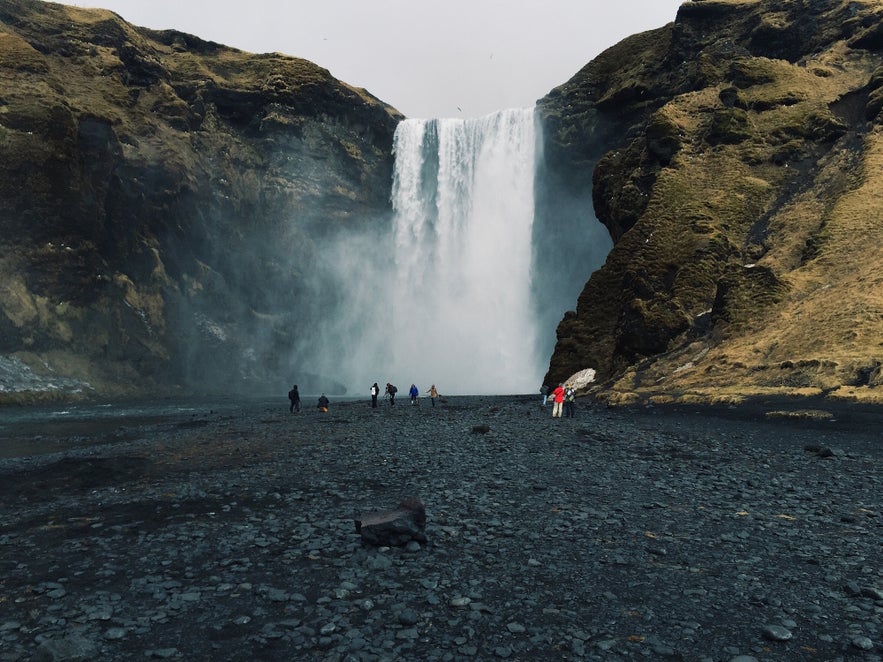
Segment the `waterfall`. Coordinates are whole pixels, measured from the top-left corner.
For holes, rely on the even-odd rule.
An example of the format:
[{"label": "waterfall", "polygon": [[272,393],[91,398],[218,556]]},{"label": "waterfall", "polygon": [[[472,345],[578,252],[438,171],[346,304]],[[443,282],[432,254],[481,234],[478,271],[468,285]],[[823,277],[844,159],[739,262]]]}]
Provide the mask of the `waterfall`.
[{"label": "waterfall", "polygon": [[372,382],[396,384],[403,393],[414,382],[423,392],[434,382],[442,394],[505,394],[537,392],[556,338],[554,330],[564,311],[571,307],[592,271],[601,265],[610,247],[609,235],[591,214],[591,200],[568,200],[567,195],[542,185],[543,200],[534,200],[537,182],[545,182],[534,109],[512,109],[475,119],[408,119],[398,125],[394,139],[394,172],[391,198],[394,214],[392,221],[364,222],[362,232],[351,231],[323,245],[323,260],[316,281],[321,284],[321,310],[315,336],[304,339],[297,370],[333,377],[346,385],[350,394],[366,394]]},{"label": "waterfall", "polygon": [[394,337],[391,372],[408,382],[419,380],[424,388],[435,382],[442,392],[489,393],[534,392],[543,373],[536,347],[536,330],[531,299],[531,273],[536,137],[533,109],[506,110],[478,119],[410,119],[399,124],[394,139],[395,168],[392,195],[394,213],[392,255],[393,281],[389,298],[389,327]]}]

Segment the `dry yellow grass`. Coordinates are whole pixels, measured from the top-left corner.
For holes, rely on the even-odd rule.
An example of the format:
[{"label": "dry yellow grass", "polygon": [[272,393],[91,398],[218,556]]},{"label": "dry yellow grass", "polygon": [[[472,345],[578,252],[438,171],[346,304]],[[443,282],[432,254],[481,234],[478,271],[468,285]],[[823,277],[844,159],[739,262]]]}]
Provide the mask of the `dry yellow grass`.
[{"label": "dry yellow grass", "polygon": [[[658,289],[655,301],[640,293],[642,301],[629,303],[652,329],[654,311],[661,305],[691,319],[709,310],[723,281],[729,282],[728,298],[708,334],[676,336],[662,353],[638,360],[599,388],[597,395],[609,402],[736,402],[749,397],[829,395],[836,398],[874,402],[882,401],[883,325],[883,211],[883,135],[878,125],[865,123],[862,92],[882,64],[878,53],[835,39],[798,61],[741,55],[729,60],[703,52],[696,64],[714,84],[673,97],[655,113],[676,127],[680,147],[669,165],[658,171],[648,203],[637,223],[616,248],[627,269]],[[758,12],[759,26],[746,19],[745,25],[772,33],[789,30],[795,15],[791,9],[772,10],[763,0],[724,0],[702,2],[702,17],[713,16],[715,7]],[[623,88],[642,75],[639,65],[626,61],[615,83]],[[872,15],[879,5],[868,0],[853,6]],[[721,103],[727,89],[736,106]],[[705,44],[723,37],[705,33]],[[831,3],[831,15],[837,17],[838,3]],[[741,80],[734,94],[731,80]]]}]

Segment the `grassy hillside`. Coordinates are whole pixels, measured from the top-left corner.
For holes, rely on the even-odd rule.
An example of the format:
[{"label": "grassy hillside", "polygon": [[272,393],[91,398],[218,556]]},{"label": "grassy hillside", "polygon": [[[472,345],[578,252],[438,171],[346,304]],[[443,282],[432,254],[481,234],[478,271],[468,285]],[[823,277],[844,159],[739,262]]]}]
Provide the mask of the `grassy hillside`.
[{"label": "grassy hillside", "polygon": [[546,379],[557,382],[586,367],[599,371],[598,396],[616,402],[649,399],[659,401],[734,401],[760,394],[827,394],[833,397],[882,401],[883,297],[878,272],[883,228],[880,111],[881,105],[883,10],[878,2],[774,2],[770,0],[705,0],[682,4],[676,23],[626,40],[605,53],[541,103],[552,149],[573,173],[570,186],[591,186],[598,218],[608,226],[616,243],[606,265],[587,284],[576,309],[558,327],[558,344]]},{"label": "grassy hillside", "polygon": [[[0,356],[52,380],[77,379],[84,393],[119,395],[180,389],[251,390],[260,385],[252,377],[290,379],[289,358],[310,326],[315,289],[307,275],[318,259],[314,244],[328,234],[374,222],[388,213],[392,135],[401,115],[366,92],[334,79],[327,70],[305,60],[278,54],[253,55],[173,31],[158,32],[134,27],[112,12],[27,0],[0,1]],[[58,396],[55,390],[21,393],[13,383],[0,387],[0,399]]]}]

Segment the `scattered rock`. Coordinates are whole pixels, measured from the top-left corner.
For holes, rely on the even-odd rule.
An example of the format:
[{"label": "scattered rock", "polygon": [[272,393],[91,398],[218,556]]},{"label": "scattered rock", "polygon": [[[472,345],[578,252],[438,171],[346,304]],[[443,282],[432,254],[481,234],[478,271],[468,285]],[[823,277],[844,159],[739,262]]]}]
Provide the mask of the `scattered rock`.
[{"label": "scattered rock", "polygon": [[[710,416],[669,416],[662,407],[636,412],[584,405],[585,426],[600,443],[586,444],[578,428],[551,427],[547,418],[524,416],[537,407],[535,397],[451,399],[445,416],[405,407],[373,411],[362,403],[340,403],[335,411],[348,425],[329,426],[316,417],[295,418],[283,426],[262,424],[279,404],[242,406],[240,415],[189,429],[170,424],[141,429],[129,441],[104,444],[104,437],[57,455],[0,459],[0,505],[6,505],[0,543],[4,609],[0,625],[0,660],[246,659],[251,656],[293,659],[413,659],[420,650],[439,651],[438,659],[680,659],[833,659],[872,655],[879,649],[883,579],[878,566],[882,484],[879,424],[844,431],[829,424],[726,420]],[[329,519],[329,505],[355,504],[363,526],[377,503],[399,503],[402,490],[420,496],[385,513],[409,512],[407,525],[368,542],[352,534],[352,518]],[[493,443],[463,443],[475,411],[497,404]],[[800,449],[807,443],[843,449],[835,462],[809,461]],[[124,460],[133,470],[107,472]],[[104,472],[86,472],[85,461]]]},{"label": "scattered rock", "polygon": [[834,419],[834,415],[830,411],[801,409],[802,410],[780,410],[770,411],[766,413],[766,417],[770,419],[783,419],[802,420],[825,421],[830,421]]}]

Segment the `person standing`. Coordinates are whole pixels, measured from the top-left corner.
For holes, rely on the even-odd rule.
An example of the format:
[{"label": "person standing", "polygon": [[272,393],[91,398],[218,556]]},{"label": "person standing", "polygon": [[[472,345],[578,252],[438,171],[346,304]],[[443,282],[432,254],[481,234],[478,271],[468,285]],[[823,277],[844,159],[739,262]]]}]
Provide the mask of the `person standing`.
[{"label": "person standing", "polygon": [[568,383],[565,388],[564,399],[565,416],[569,418],[575,418],[575,389]]},{"label": "person standing", "polygon": [[436,398],[438,397],[438,392],[435,385],[433,383],[428,391],[431,402],[432,407],[435,407]]},{"label": "person standing", "polygon": [[288,392],[288,397],[290,401],[290,412],[295,412],[300,413],[301,409],[300,398],[297,385],[293,385],[292,389]]},{"label": "person standing", "polygon": [[417,399],[419,395],[419,391],[415,384],[412,383],[409,390],[409,394],[411,403],[411,405],[417,405]]},{"label": "person standing", "polygon": [[379,385],[375,382],[371,387],[370,391],[371,395],[371,404],[372,408],[377,408],[377,400],[379,393]]},{"label": "person standing", "polygon": [[553,401],[553,407],[552,416],[560,418],[562,414],[562,410],[565,392],[562,384],[560,384],[552,391]]},{"label": "person standing", "polygon": [[540,389],[540,393],[542,396],[542,407],[546,406],[550,389],[547,384],[543,384]]}]

